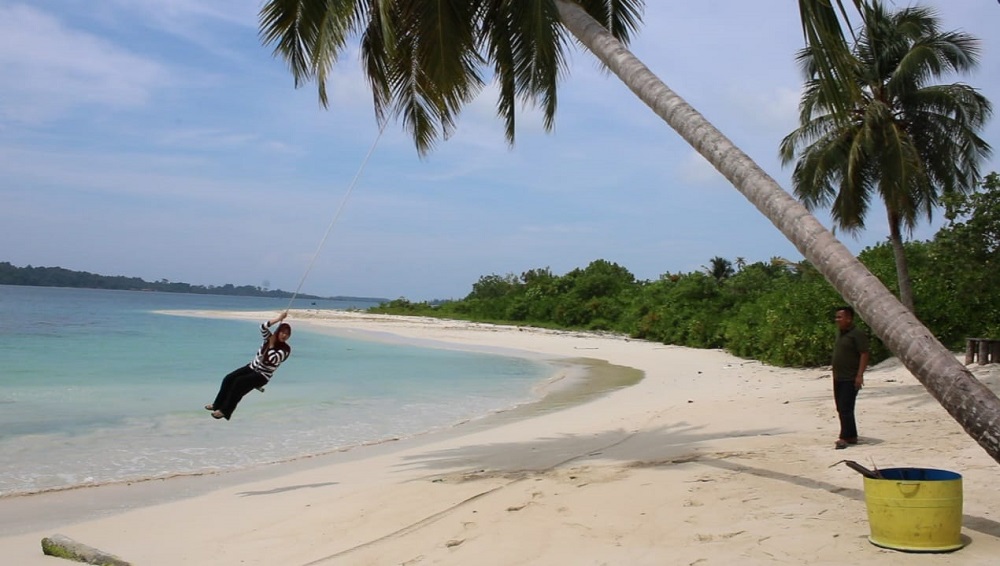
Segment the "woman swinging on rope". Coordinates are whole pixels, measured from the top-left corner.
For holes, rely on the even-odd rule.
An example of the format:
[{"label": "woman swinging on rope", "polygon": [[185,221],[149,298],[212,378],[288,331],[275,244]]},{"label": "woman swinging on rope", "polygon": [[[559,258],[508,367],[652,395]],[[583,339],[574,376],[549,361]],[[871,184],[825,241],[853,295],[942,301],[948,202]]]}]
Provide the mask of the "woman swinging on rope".
[{"label": "woman swinging on rope", "polygon": [[[291,347],[286,343],[291,334],[291,326],[285,323],[281,324],[273,335],[268,328],[283,321],[288,315],[287,308],[280,316],[261,325],[261,333],[265,341],[249,364],[230,373],[223,380],[214,403],[204,406],[216,420],[223,418],[229,420],[241,399],[254,388],[261,388],[266,385],[278,366],[291,355]],[[378,134],[344,196],[314,254],[289,303],[291,305],[309,274],[321,250],[345,206],[388,123],[386,120],[381,126]]]},{"label": "woman swinging on rope", "polygon": [[[260,326],[263,343],[249,364],[235,370],[224,377],[214,403],[204,406],[215,419],[225,418],[229,420],[237,405],[243,397],[253,389],[264,387],[280,364],[290,356],[291,348],[287,343],[292,331],[289,324],[282,322],[288,315],[287,309],[275,319],[267,321]],[[270,327],[281,322],[275,333],[270,332]]]}]

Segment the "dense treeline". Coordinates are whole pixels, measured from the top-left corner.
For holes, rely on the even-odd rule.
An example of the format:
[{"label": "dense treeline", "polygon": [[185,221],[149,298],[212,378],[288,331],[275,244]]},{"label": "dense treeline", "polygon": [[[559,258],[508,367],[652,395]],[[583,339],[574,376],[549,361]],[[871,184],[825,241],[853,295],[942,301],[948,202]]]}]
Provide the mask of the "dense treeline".
[{"label": "dense treeline", "polygon": [[[736,355],[782,366],[816,366],[828,364],[834,330],[833,313],[843,302],[830,284],[808,263],[795,263],[779,258],[747,264],[739,257],[734,262],[716,256],[700,271],[663,275],[655,281],[637,280],[626,268],[602,259],[559,276],[544,268],[503,276],[494,274],[479,278],[466,298],[437,305],[411,302],[403,298],[383,304],[372,311],[553,327],[612,331],[663,343],[703,348],[723,348]],[[947,225],[930,241],[906,243],[918,315],[947,347],[963,349],[966,336],[1000,337],[1000,307],[993,291],[1000,274],[1000,185],[994,172],[977,192],[949,197],[945,202]],[[883,244],[864,250],[858,257],[890,290],[897,291],[895,263],[890,245]],[[873,358],[877,361],[889,356],[882,343],[873,339]]]},{"label": "dense treeline", "polygon": [[[0,285],[14,285],[86,288],[116,290],[138,290],[183,293],[288,298],[292,293],[279,290],[269,290],[249,285],[237,286],[230,284],[219,286],[204,286],[164,280],[156,282],[148,282],[138,277],[108,276],[56,267],[17,267],[8,262],[0,262]],[[321,297],[299,294],[300,299],[316,299]]]}]

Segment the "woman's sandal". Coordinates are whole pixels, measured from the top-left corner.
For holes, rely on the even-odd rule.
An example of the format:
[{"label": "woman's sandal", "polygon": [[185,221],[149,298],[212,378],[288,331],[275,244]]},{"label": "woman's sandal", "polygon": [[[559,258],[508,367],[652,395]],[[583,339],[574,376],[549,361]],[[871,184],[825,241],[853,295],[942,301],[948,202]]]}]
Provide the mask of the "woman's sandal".
[{"label": "woman's sandal", "polygon": [[835,449],[843,449],[847,448],[848,444],[847,441],[846,441],[842,439],[838,439],[835,443]]},{"label": "woman's sandal", "polygon": [[216,419],[220,419],[224,418],[225,415],[220,411],[216,410],[214,410],[211,414],[212,417]]},{"label": "woman's sandal", "polygon": [[213,405],[212,404],[208,404],[204,406],[205,409],[209,411],[214,411],[215,409]]}]

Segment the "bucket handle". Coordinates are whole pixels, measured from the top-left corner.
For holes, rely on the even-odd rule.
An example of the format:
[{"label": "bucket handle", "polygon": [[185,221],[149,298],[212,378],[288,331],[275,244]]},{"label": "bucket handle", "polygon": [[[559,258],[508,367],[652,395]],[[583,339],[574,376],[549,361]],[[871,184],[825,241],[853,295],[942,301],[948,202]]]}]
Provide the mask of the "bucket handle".
[{"label": "bucket handle", "polygon": [[[897,486],[903,495],[909,497],[916,495],[920,488],[921,482],[907,481],[898,481]],[[911,488],[908,493],[904,488]]]}]

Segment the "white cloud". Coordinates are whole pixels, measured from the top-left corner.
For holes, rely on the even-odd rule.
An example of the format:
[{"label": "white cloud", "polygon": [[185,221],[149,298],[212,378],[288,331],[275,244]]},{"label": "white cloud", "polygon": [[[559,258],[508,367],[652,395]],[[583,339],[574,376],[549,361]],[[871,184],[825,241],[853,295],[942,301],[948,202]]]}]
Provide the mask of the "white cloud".
[{"label": "white cloud", "polygon": [[694,151],[692,151],[687,154],[682,162],[678,166],[678,171],[681,180],[685,183],[697,186],[726,186],[727,182],[723,176],[702,156]]},{"label": "white cloud", "polygon": [[133,27],[139,23],[204,49],[216,56],[240,63],[247,61],[247,55],[232,45],[239,41],[241,37],[256,37],[256,29],[258,24],[256,3],[251,3],[244,0],[213,0],[209,2],[201,0],[115,0],[111,2],[105,4],[107,18],[122,26]]},{"label": "white cloud", "polygon": [[171,146],[180,146],[188,148],[228,148],[248,145],[258,139],[256,135],[243,133],[226,132],[216,129],[193,128],[187,129],[171,130],[161,135],[160,143]]},{"label": "white cloud", "polygon": [[577,223],[573,224],[559,223],[550,223],[552,224],[530,225],[522,226],[519,230],[522,235],[529,235],[536,238],[538,235],[560,236],[590,234],[595,231],[593,223]]},{"label": "white cloud", "polygon": [[266,154],[290,154],[301,155],[304,150],[283,142],[264,138],[258,133],[231,131],[219,128],[184,128],[164,131],[155,137],[156,143],[166,147],[184,150],[211,151],[227,151],[232,150],[260,152]]},{"label": "white cloud", "polygon": [[769,132],[778,132],[782,137],[798,126],[798,106],[801,95],[801,90],[784,87],[772,87],[763,89],[741,89],[730,93],[730,103],[735,112],[741,113],[746,119],[748,126],[762,128]]},{"label": "white cloud", "polygon": [[115,0],[120,9],[144,13],[149,18],[174,28],[180,25],[207,20],[222,22],[245,27],[256,28],[257,22],[257,9],[244,0],[215,0],[208,2],[201,0]]},{"label": "white cloud", "polygon": [[0,116],[6,120],[32,123],[52,120],[74,106],[97,105],[111,107],[131,107],[146,104],[153,91],[169,82],[168,72],[159,63],[133,54],[100,37],[71,29],[51,15],[34,8],[22,5],[0,6],[0,74],[9,78],[0,83]]},{"label": "white cloud", "polygon": [[102,153],[94,151],[64,150],[33,150],[0,146],[0,177],[18,180],[22,188],[60,186],[66,194],[83,194],[133,198],[153,198],[167,202],[187,202],[196,201],[239,204],[245,200],[266,196],[267,190],[263,182],[255,186],[242,183],[238,180],[219,180],[207,176],[205,171],[210,160],[200,157],[135,153]]}]

